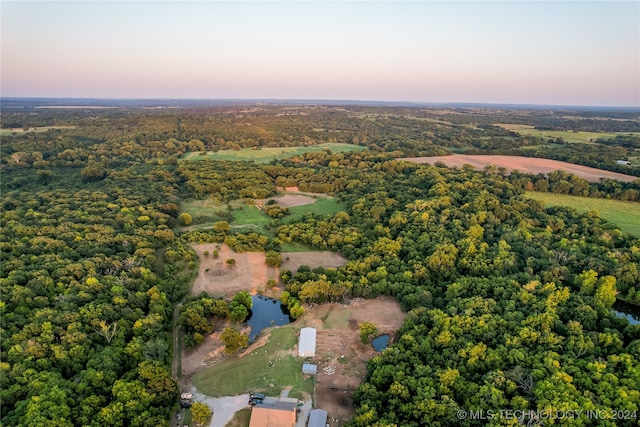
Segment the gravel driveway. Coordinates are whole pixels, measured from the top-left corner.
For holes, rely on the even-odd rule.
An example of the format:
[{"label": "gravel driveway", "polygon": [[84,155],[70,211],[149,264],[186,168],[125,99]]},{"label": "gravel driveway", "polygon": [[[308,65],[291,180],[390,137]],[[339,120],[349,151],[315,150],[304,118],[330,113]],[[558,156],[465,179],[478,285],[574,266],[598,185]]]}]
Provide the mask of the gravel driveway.
[{"label": "gravel driveway", "polygon": [[248,406],[249,394],[245,394],[237,396],[215,398],[207,396],[201,393],[193,386],[190,391],[193,395],[194,402],[201,402],[206,403],[213,412],[212,422],[207,427],[223,427],[232,419],[235,412],[236,412]]}]

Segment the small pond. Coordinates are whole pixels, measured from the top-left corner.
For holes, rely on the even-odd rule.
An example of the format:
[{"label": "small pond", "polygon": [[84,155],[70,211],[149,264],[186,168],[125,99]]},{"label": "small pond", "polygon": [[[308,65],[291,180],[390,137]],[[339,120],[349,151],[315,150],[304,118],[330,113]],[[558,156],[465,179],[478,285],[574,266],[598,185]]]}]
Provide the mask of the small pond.
[{"label": "small pond", "polygon": [[620,317],[624,317],[628,320],[630,324],[635,325],[640,324],[640,307],[618,300],[613,304],[613,310],[616,315]]},{"label": "small pond", "polygon": [[277,300],[259,295],[254,295],[252,298],[252,308],[249,312],[246,322],[251,328],[251,332],[249,338],[249,343],[253,343],[263,329],[273,326],[279,326],[287,324],[292,321],[288,314],[286,307],[281,304],[279,300]]},{"label": "small pond", "polygon": [[375,350],[379,352],[387,348],[390,337],[390,336],[385,334],[377,337],[372,340],[372,345]]}]

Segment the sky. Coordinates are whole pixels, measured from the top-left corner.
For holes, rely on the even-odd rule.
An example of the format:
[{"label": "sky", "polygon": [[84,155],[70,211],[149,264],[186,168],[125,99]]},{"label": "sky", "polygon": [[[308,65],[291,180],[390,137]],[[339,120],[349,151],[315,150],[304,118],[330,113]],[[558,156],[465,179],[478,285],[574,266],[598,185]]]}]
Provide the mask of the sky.
[{"label": "sky", "polygon": [[640,1],[502,1],[346,1],[234,2],[94,1],[0,1],[0,96],[5,97],[252,99],[298,99],[560,105],[617,106],[640,106]]}]

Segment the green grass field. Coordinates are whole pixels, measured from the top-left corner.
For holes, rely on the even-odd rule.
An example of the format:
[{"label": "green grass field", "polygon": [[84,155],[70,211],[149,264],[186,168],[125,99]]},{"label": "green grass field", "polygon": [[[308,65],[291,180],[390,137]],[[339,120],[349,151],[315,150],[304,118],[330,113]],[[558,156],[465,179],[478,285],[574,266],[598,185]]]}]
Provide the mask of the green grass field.
[{"label": "green grass field", "polygon": [[272,329],[268,343],[241,358],[233,357],[197,372],[192,379],[193,384],[203,393],[213,397],[232,396],[250,392],[262,392],[270,396],[279,395],[281,390],[288,386],[293,387],[288,396],[302,398],[301,390],[313,395],[314,379],[304,380],[302,374],[302,365],[305,359],[292,356],[288,353],[294,346],[297,340],[296,329],[290,326]]},{"label": "green grass field", "polygon": [[290,223],[288,222],[298,221],[305,213],[314,213],[322,215],[328,214],[332,215],[338,212],[345,210],[345,207],[336,199],[332,197],[327,197],[319,196],[314,204],[297,206],[289,208],[290,215],[285,217],[285,222]]},{"label": "green grass field", "polygon": [[267,225],[272,222],[273,219],[262,213],[259,208],[255,206],[248,205],[240,209],[231,211],[234,219],[231,225],[235,227],[236,226],[264,234],[271,235]]},{"label": "green grass field", "polygon": [[217,221],[224,220],[228,214],[228,210],[227,205],[229,205],[234,209],[238,209],[246,204],[241,200],[234,200],[228,203],[224,203],[209,199],[204,200],[183,200],[181,203],[182,212],[189,213],[192,217],[195,225],[200,225],[205,228],[205,223],[210,223],[210,227]]},{"label": "green grass field", "polygon": [[181,160],[198,160],[207,159],[230,161],[253,161],[259,164],[265,164],[277,159],[281,159],[310,152],[319,152],[325,150],[330,150],[335,153],[366,150],[366,147],[349,144],[335,143],[327,143],[317,145],[301,147],[265,147],[258,150],[251,148],[243,148],[239,150],[223,150],[215,152],[208,152],[204,155],[199,152],[192,152],[186,153]]},{"label": "green grass field", "polygon": [[[246,205],[243,201],[235,200],[229,203],[232,208],[231,214],[234,220],[229,221],[231,226],[238,231],[245,233],[255,232],[266,235],[272,238],[276,238],[276,231],[271,229],[269,226],[273,219],[264,214],[256,206],[250,205]],[[228,213],[227,204],[211,200],[188,200],[182,202],[182,211],[191,214],[194,220],[194,224],[188,227],[184,227],[183,230],[195,229],[204,229],[211,228],[218,220],[228,220],[220,215]],[[282,245],[282,251],[287,252],[303,252],[316,250],[305,245],[295,242],[288,243],[284,242]],[[342,210],[342,208],[337,208],[338,202],[333,201],[333,199],[324,198],[319,200],[327,200],[321,203],[319,209],[323,212],[330,212]],[[296,212],[297,217],[301,217],[305,211],[314,211],[308,209],[301,212]]]},{"label": "green grass field", "polygon": [[[540,130],[528,125],[508,124],[496,124],[496,125],[523,135],[527,135],[545,138],[560,138],[569,143],[593,143],[596,139],[603,138],[614,138],[618,135],[626,135],[630,134],[629,132],[611,133],[575,131],[560,131]],[[640,133],[632,133],[635,135],[640,135]]]},{"label": "green grass field", "polygon": [[[182,202],[182,211],[190,214],[193,218],[194,224],[183,229],[202,229],[211,228],[218,221],[227,219],[221,215],[232,214],[233,220],[229,223],[233,228],[244,233],[257,232],[275,239],[277,231],[269,226],[274,220],[262,212],[255,205],[248,205],[238,199],[226,204],[209,199],[207,200],[187,200]],[[289,208],[290,214],[283,218],[282,223],[289,223],[300,220],[305,213],[332,214],[345,210],[343,205],[336,198],[319,195],[314,204],[298,206]],[[314,248],[295,242],[288,243],[284,242],[281,247],[283,252],[303,252],[316,250]],[[228,211],[227,205],[231,206],[232,210]]]},{"label": "green grass field", "polygon": [[640,203],[606,199],[571,196],[552,193],[527,191],[526,194],[530,198],[544,202],[546,207],[553,206],[565,206],[573,208],[581,212],[587,212],[595,209],[601,217],[614,224],[623,231],[640,238]]}]

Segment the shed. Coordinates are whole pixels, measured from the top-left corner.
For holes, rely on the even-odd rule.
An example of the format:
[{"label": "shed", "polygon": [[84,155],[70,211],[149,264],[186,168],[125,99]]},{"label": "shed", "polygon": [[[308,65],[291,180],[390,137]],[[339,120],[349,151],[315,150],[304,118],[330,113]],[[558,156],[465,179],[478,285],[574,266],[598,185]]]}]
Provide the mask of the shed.
[{"label": "shed", "polygon": [[327,411],[320,409],[315,409],[311,411],[310,410],[310,414],[308,423],[308,427],[325,427],[327,419]]},{"label": "shed", "polygon": [[298,349],[299,357],[315,357],[316,341],[316,328],[306,327],[308,328],[302,328],[300,332],[300,337]]},{"label": "shed", "polygon": [[316,375],[318,370],[317,365],[313,364],[308,364],[304,363],[302,367],[302,373],[308,375]]}]

